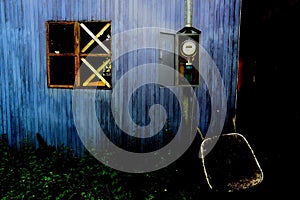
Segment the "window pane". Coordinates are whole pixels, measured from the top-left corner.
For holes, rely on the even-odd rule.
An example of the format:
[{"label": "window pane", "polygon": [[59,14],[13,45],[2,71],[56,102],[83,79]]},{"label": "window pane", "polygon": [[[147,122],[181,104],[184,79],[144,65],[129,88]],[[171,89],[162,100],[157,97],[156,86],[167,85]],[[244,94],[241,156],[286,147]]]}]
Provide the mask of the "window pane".
[{"label": "window pane", "polygon": [[74,70],[75,64],[75,58],[73,57],[68,57],[56,56],[54,57],[50,57],[50,85],[74,85],[75,77],[75,68]]},{"label": "window pane", "polygon": [[80,71],[80,85],[85,86],[96,86],[93,84],[97,83],[98,86],[105,86],[105,82],[104,82],[94,73],[90,67],[91,67],[99,73],[105,81],[107,81],[111,86],[111,65],[110,58],[108,57],[86,57],[84,62],[87,62],[89,66],[88,66],[83,62],[81,60]]},{"label": "window pane", "polygon": [[62,24],[50,23],[49,26],[49,49],[50,53],[58,53],[56,54],[65,53],[74,53],[74,24]]},{"label": "window pane", "polygon": [[[110,51],[111,49],[111,27],[109,26],[110,22],[83,22],[83,24],[106,46]],[[107,54],[107,53],[103,48],[99,46],[97,42],[95,42],[89,34],[81,27],[80,32],[80,45],[81,53],[92,53],[103,54]],[[98,34],[101,33],[103,34]]]}]

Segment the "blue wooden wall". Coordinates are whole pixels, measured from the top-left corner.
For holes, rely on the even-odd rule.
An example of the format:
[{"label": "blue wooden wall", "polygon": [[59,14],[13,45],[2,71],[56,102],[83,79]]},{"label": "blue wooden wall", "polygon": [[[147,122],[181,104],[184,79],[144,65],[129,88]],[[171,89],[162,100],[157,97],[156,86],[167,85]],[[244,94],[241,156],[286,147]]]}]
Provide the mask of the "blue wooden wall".
[{"label": "blue wooden wall", "polygon": [[[10,144],[18,146],[25,136],[33,138],[37,132],[41,133],[47,142],[52,145],[67,145],[81,151],[83,147],[76,130],[72,108],[72,89],[56,89],[47,87],[46,44],[46,29],[45,22],[49,20],[112,20],[112,32],[114,36],[126,31],[134,30],[137,37],[127,41],[124,35],[113,39],[113,57],[126,49],[129,44],[138,48],[138,42],[146,42],[158,45],[157,38],[152,34],[148,35],[143,31],[136,30],[137,28],[154,27],[165,28],[177,31],[184,27],[184,0],[68,0],[0,0],[0,7],[0,134],[7,133]],[[241,5],[240,0],[193,0],[193,26],[202,31],[202,38],[201,43],[215,62],[219,69],[224,82],[227,96],[227,124],[235,108],[239,38],[240,11]],[[179,123],[177,107],[177,102],[168,90],[160,90],[157,86],[149,85],[142,87],[134,94],[130,108],[133,118],[137,124],[144,125],[148,123],[148,110],[150,105],[154,103],[160,103],[167,108],[168,116],[174,129]],[[113,86],[124,73],[136,66],[151,62],[156,62],[158,56],[156,51],[144,49],[139,49],[114,58],[113,73]],[[111,97],[111,90],[97,91],[96,99],[99,112],[99,122],[113,139],[123,143],[121,132],[113,121],[109,108]],[[205,85],[196,90],[199,99],[201,111],[199,126],[204,134],[209,124],[210,101]],[[136,74],[132,78],[144,77],[148,74]],[[157,134],[156,140],[161,140],[161,134]],[[90,95],[88,90],[85,95]]]}]

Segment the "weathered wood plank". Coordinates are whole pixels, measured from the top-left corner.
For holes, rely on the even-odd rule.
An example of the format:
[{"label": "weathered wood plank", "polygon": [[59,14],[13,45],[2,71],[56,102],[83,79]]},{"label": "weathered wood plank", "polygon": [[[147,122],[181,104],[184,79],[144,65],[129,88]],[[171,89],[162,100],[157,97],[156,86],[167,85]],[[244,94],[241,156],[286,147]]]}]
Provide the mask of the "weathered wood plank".
[{"label": "weathered wood plank", "polygon": [[[142,49],[127,53],[119,58],[114,57],[127,49],[130,44],[134,49],[147,44],[158,44],[156,33],[147,33],[136,29],[144,27],[153,27],[168,28],[176,31],[184,27],[184,0],[170,0],[158,2],[153,0],[149,1],[132,0],[126,1],[93,0],[87,1],[82,0],[70,1],[65,0],[35,1],[20,0],[12,2],[6,1],[0,1],[0,46],[0,75],[1,81],[0,90],[0,133],[8,133],[9,144],[18,145],[26,135],[33,138],[38,131],[49,144],[59,146],[63,144],[71,146],[80,152],[83,148],[75,127],[72,109],[72,90],[47,88],[46,43],[46,32],[45,21],[50,20],[112,20],[112,30],[113,36],[127,30],[134,30],[135,37],[129,38],[123,36],[113,41],[113,86],[129,70],[136,66],[148,63],[157,62],[158,51]],[[235,108],[239,31],[240,0],[215,0],[209,1],[193,0],[193,26],[202,31],[202,45],[214,60],[222,75],[227,95],[227,114],[231,115]],[[167,91],[156,86],[144,86],[133,97],[133,103],[128,106],[134,120],[139,124],[145,125],[149,122],[148,109],[155,103],[160,103],[165,106],[174,129],[178,128],[180,121],[180,114],[177,110],[179,106],[174,96]],[[110,110],[111,91],[97,91],[98,110],[105,114],[98,115],[100,123],[113,139],[119,143],[126,143],[123,133],[114,122]],[[206,84],[202,82],[200,86],[196,91],[201,111],[199,125],[204,134],[210,122],[210,98]],[[126,83],[117,96],[116,106],[120,107],[118,116],[123,125],[128,124],[128,118],[124,117],[124,110],[123,106],[127,103],[122,97],[128,93],[136,80],[145,78],[148,74],[132,74],[130,78],[132,82]],[[162,134],[157,134],[155,138],[158,146],[162,139]],[[161,111],[154,114],[158,119],[162,112]],[[86,119],[87,126],[96,126],[91,123]],[[210,71],[206,71],[210,78],[214,77]],[[85,105],[83,101],[81,105],[84,109]],[[156,79],[156,75],[150,78]]]}]

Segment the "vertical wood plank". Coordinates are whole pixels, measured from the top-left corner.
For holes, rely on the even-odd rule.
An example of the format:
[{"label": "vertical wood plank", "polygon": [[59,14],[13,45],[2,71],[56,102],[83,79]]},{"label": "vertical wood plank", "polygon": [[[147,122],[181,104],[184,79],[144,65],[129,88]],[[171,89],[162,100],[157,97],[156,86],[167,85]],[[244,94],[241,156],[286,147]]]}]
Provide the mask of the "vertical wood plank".
[{"label": "vertical wood plank", "polygon": [[[0,89],[0,133],[7,133],[10,144],[19,145],[24,136],[35,137],[36,132],[40,132],[48,143],[58,146],[62,144],[68,145],[75,149],[82,150],[82,144],[77,134],[72,115],[72,90],[56,89],[47,88],[46,43],[46,34],[45,21],[50,20],[112,20],[112,30],[114,34],[132,29],[137,36],[125,42],[123,37],[117,41],[113,41],[113,50],[116,54],[125,49],[129,42],[135,47],[148,43],[158,43],[155,33],[146,33],[135,29],[154,26],[179,30],[184,26],[184,4],[182,0],[169,0],[158,3],[154,0],[147,1],[135,0],[124,1],[94,0],[87,1],[49,0],[33,1],[21,0],[12,2],[0,1],[0,23],[1,27],[0,71],[1,84]],[[240,0],[218,0],[206,1],[194,0],[193,25],[202,31],[202,44],[217,64],[224,81],[228,100],[226,105],[230,111],[235,109],[239,30]],[[174,127],[178,127],[180,115],[177,111],[178,106],[175,97],[168,92],[155,86],[145,86],[140,89],[138,93],[134,95],[134,102],[129,108],[135,120],[140,124],[145,125],[148,121],[148,109],[154,103],[159,102],[167,107],[168,113]],[[143,64],[157,61],[158,55],[156,51],[142,49],[129,53],[114,61],[113,72],[113,83],[115,84],[121,76],[133,67]],[[99,117],[105,128],[116,141],[127,142],[119,138],[121,131],[113,121],[109,108],[111,97],[111,91],[96,91],[100,102],[99,109],[106,114]],[[207,86],[203,82],[200,88],[196,89],[201,108],[201,116],[199,125],[204,131],[209,126],[210,100]],[[132,85],[127,83],[117,96],[121,97],[115,102],[120,106],[124,105],[122,96],[128,92]],[[136,74],[131,77],[133,83],[139,78],[145,78],[147,74]],[[123,119],[123,109],[120,113],[121,120],[126,125],[129,119]],[[157,143],[162,140],[162,133],[156,136]],[[155,114],[158,119],[162,111]],[[208,71],[209,75],[212,79],[213,75]],[[156,79],[155,74],[151,78]],[[85,106],[83,102],[80,106]]]}]

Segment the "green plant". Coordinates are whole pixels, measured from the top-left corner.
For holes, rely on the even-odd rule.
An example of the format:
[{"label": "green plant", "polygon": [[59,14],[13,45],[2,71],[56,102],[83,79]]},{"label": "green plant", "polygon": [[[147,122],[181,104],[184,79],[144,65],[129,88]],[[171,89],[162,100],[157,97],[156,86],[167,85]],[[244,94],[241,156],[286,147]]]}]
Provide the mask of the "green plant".
[{"label": "green plant", "polygon": [[[17,152],[10,147],[5,139],[0,139],[0,199],[4,200],[35,199],[51,199],[60,200],[64,199],[111,200],[128,200],[143,199],[147,200],[158,199],[192,199],[199,196],[200,186],[200,180],[197,175],[199,171],[191,171],[191,164],[187,164],[186,160],[177,161],[165,168],[152,172],[136,174],[122,172],[111,168],[100,162],[86,150],[81,157],[77,157],[71,148],[61,145],[54,150],[50,148],[41,154],[35,146],[35,141],[26,138],[20,146],[20,148]],[[107,157],[111,156],[111,152],[107,152]],[[202,168],[198,165],[194,168]],[[190,161],[194,165],[197,163]]]},{"label": "green plant", "polygon": [[8,144],[0,139],[0,150],[1,154],[0,167],[0,174],[1,178],[0,183],[0,199],[125,199],[130,196],[130,193],[124,191],[119,172],[104,165],[87,153],[81,158],[74,156],[72,149],[62,146],[58,148],[46,157],[40,157],[33,145],[32,141],[26,140],[22,143],[21,148],[18,152],[12,152]]}]

